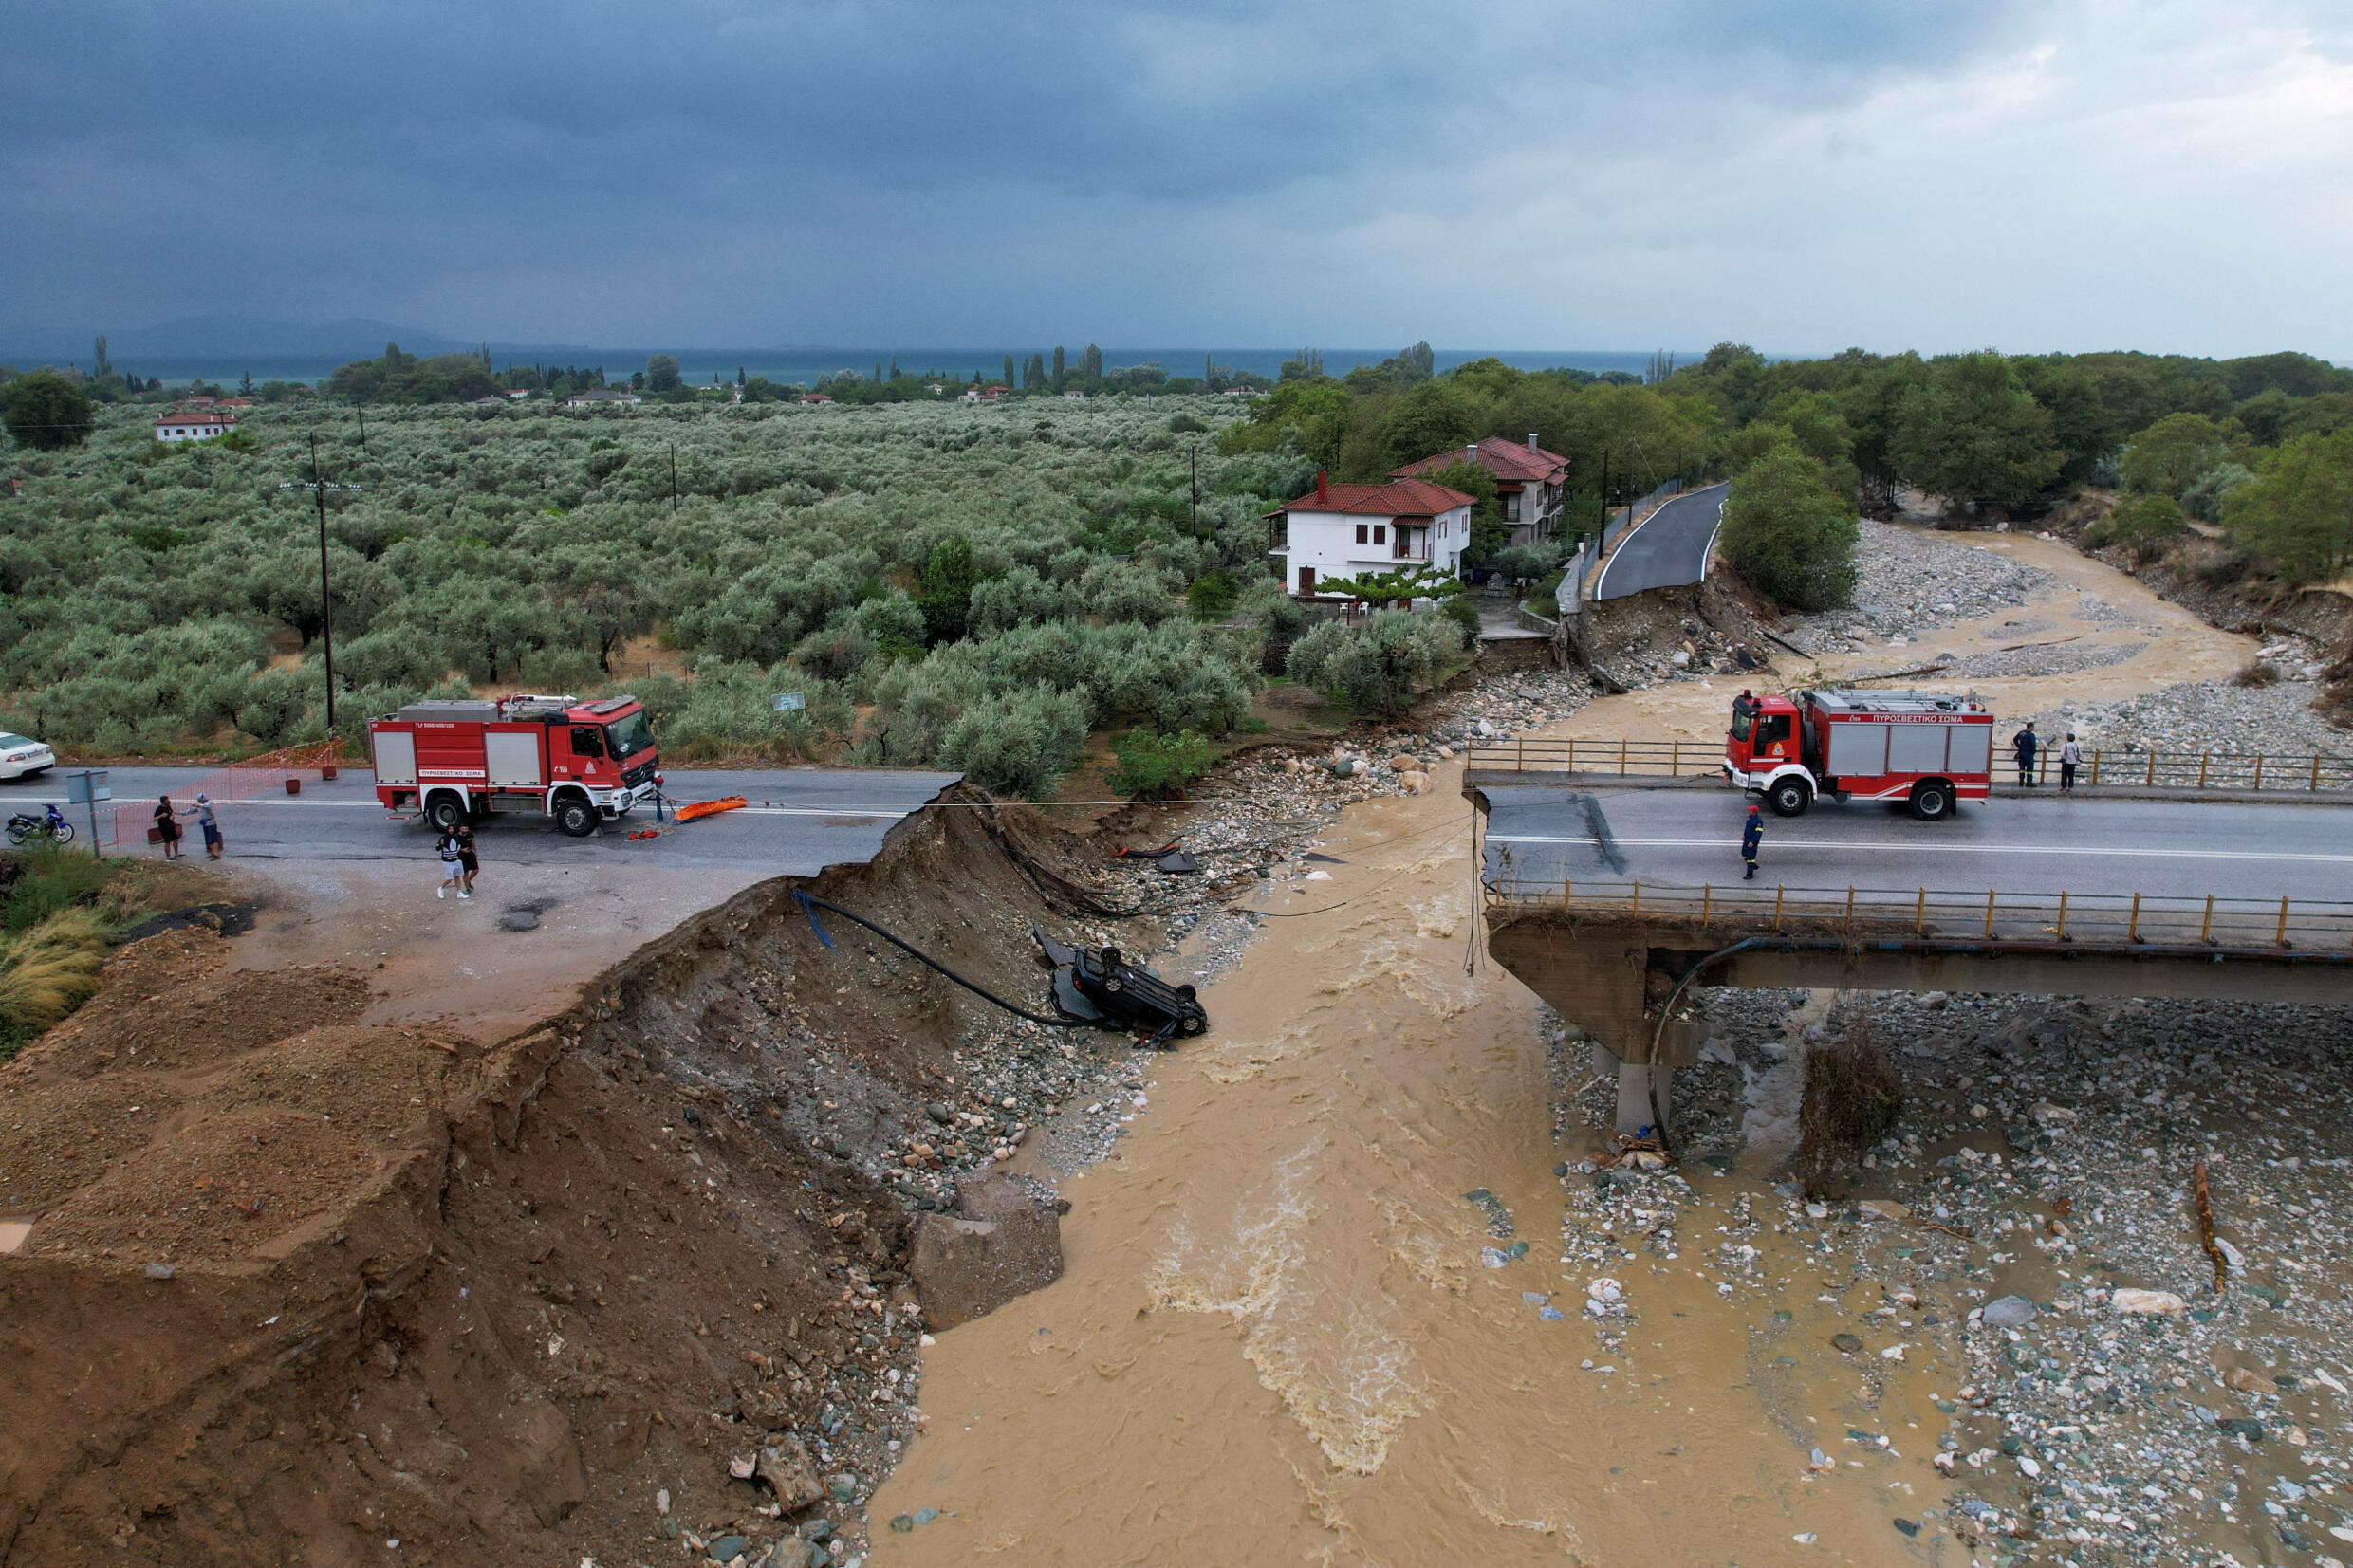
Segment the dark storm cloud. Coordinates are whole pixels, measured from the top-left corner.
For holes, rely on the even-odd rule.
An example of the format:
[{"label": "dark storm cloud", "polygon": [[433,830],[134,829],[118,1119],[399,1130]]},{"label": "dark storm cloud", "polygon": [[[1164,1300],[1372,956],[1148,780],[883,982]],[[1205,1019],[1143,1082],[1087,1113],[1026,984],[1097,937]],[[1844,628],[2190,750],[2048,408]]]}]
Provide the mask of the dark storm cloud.
[{"label": "dark storm cloud", "polygon": [[[0,323],[142,319],[209,309],[382,313],[414,297],[462,307],[466,280],[624,252],[639,266],[730,245],[807,258],[893,242],[993,255],[1028,241],[1048,213],[1083,221],[1110,260],[1189,211],[1298,202],[1417,177],[1521,145],[1598,162],[1718,135],[1744,120],[1810,114],[1861,95],[1892,71],[1936,71],[2010,40],[2029,8],[2012,3],[1702,0],[1389,5],[1317,0],[1295,4],[813,3],[129,4],[12,4],[0,80],[12,128],[0,146],[0,221],[28,241],[0,255]],[[521,331],[510,289],[481,294],[486,320],[435,322],[456,331]]]}]

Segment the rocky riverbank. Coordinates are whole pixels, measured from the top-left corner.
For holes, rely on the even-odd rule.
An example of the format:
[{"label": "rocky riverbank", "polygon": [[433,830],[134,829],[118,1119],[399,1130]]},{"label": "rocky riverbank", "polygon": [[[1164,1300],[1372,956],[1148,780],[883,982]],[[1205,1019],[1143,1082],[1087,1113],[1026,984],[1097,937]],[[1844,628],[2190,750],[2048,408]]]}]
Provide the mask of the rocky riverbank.
[{"label": "rocky riverbank", "polygon": [[[1598,1372],[1646,1375],[1626,1357],[1627,1319],[1651,1304],[1661,1278],[1686,1272],[1751,1313],[1752,1360],[1770,1378],[1791,1333],[1820,1334],[1852,1370],[1855,1421],[1810,1448],[1809,1467],[1891,1467],[1890,1453],[1929,1451],[1949,1487],[1895,1522],[1907,1537],[1951,1536],[1983,1561],[2219,1565],[2353,1557],[2353,1364],[2346,1361],[2348,1250],[2333,1218],[2353,1196],[2353,1133],[2334,1111],[2353,1090],[2353,1010],[2227,1004],[1945,996],[1843,996],[1819,1020],[1796,993],[1724,991],[1706,1000],[1712,1045],[1674,1088],[1687,1158],[1680,1172],[1568,1167],[1563,1262],[1607,1282],[1587,1297]],[[1837,1193],[1709,1196],[1810,1044],[1855,1033],[1891,1044],[1906,1098],[1899,1132],[1865,1154]],[[1870,1417],[1892,1368],[1927,1361],[1937,1367],[1939,1428],[1904,1433]],[[1813,1279],[1822,1286],[1803,1326],[1768,1304]],[[1599,1132],[1610,1124],[1609,1086],[1593,1084],[1572,1113]],[[2213,1250],[2204,1245],[2196,1190],[2202,1169],[2212,1207]]]}]

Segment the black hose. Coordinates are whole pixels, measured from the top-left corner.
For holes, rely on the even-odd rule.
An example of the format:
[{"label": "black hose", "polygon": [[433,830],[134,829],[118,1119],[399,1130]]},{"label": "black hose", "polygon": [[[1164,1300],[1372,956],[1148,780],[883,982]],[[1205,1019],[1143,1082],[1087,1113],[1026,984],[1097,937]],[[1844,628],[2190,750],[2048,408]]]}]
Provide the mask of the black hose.
[{"label": "black hose", "polygon": [[1655,1029],[1646,1073],[1650,1102],[1662,1149],[1672,1159],[1675,1155],[1658,1092],[1658,1060],[1665,1026],[1674,1005],[1686,987],[1707,968],[1757,943],[1761,938],[1749,937],[1702,957],[1681,976],[1660,1006],[1658,1022]]},{"label": "black hose", "polygon": [[825,909],[852,921],[884,939],[955,984],[971,991],[1003,1010],[1028,1021],[1057,1027],[1082,1027],[1087,1025],[1030,1012],[1001,998],[942,965],[881,927],[838,905],[795,890],[793,895],[809,914],[811,925],[829,948],[833,945],[817,923],[811,907]]}]

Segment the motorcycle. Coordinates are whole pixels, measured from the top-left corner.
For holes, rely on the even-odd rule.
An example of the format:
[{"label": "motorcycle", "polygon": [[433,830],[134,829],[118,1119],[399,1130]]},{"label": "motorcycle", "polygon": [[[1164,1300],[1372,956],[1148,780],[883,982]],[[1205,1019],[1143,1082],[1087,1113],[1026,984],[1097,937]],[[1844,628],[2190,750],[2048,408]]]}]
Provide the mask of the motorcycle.
[{"label": "motorcycle", "polygon": [[51,805],[45,818],[20,812],[10,817],[6,826],[6,835],[10,844],[21,847],[36,838],[45,839],[56,845],[71,841],[75,835],[74,825]]}]

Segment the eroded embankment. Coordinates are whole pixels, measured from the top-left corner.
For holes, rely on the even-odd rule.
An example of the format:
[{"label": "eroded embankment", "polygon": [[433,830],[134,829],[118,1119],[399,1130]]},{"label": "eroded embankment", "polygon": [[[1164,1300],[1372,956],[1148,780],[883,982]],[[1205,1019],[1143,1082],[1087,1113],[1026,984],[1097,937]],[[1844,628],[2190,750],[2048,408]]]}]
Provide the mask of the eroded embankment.
[{"label": "eroded embankment", "polygon": [[0,1563],[451,1563],[649,1559],[680,1535],[787,1538],[769,1486],[729,1479],[727,1460],[781,1444],[789,1486],[824,1490],[819,1511],[846,1526],[913,1422],[915,1304],[900,1271],[908,1195],[1020,1131],[973,1127],[959,1147],[926,1110],[960,1101],[958,1048],[979,1039],[1039,1083],[1084,1078],[1086,1052],[994,1014],[864,933],[837,929],[828,951],[790,895],[798,884],[872,915],[1001,993],[1039,995],[1027,925],[1051,912],[995,839],[981,798],[958,792],[899,828],[874,863],[806,883],[765,882],[695,917],[604,973],[573,1009],[488,1048],[421,1027],[361,1027],[365,978],[344,970],[228,971],[219,936],[179,932],[123,950],[92,1005],[0,1072],[0,1216],[34,1222],[23,1247],[0,1261]]}]

